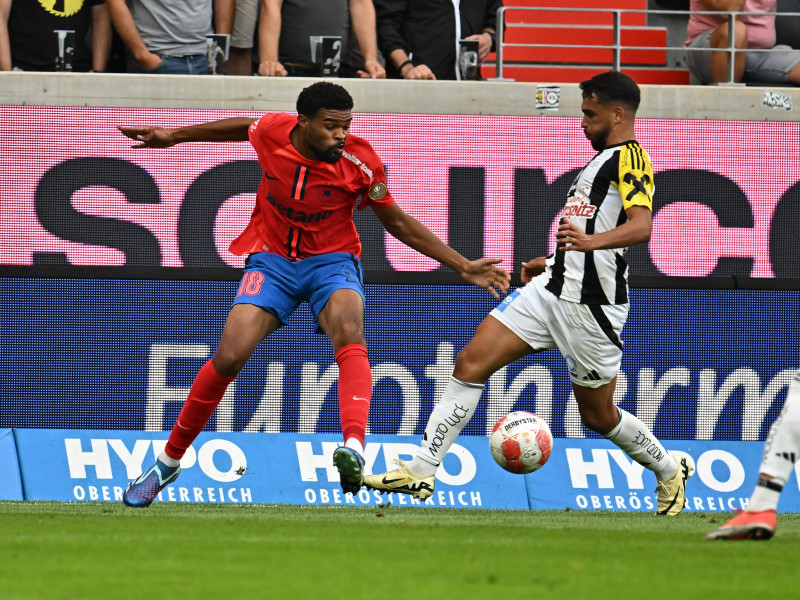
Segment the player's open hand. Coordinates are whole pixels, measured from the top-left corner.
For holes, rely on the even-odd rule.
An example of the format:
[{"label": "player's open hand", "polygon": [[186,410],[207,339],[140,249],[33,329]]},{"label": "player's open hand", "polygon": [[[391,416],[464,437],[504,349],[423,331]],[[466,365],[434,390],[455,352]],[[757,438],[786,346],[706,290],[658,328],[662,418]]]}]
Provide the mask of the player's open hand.
[{"label": "player's open hand", "polygon": [[529,283],[533,278],[543,273],[546,267],[546,257],[538,257],[530,261],[521,263],[521,281],[525,284]]},{"label": "player's open hand", "polygon": [[494,259],[483,258],[468,262],[466,269],[460,273],[465,280],[473,284],[488,290],[496,299],[500,299],[500,293],[506,294],[510,284],[510,276],[508,272],[496,265],[502,262],[502,259]]},{"label": "player's open hand", "polygon": [[574,224],[567,218],[563,218],[560,223],[556,235],[556,239],[558,243],[558,249],[561,251],[575,251],[588,252],[594,250],[593,240],[593,236],[586,234],[581,228]]},{"label": "player's open hand", "polygon": [[140,143],[132,145],[132,148],[142,148],[146,147],[159,148],[166,148],[175,145],[177,142],[172,134],[171,130],[162,128],[149,126],[143,127],[131,127],[117,126],[119,131],[129,138]]}]

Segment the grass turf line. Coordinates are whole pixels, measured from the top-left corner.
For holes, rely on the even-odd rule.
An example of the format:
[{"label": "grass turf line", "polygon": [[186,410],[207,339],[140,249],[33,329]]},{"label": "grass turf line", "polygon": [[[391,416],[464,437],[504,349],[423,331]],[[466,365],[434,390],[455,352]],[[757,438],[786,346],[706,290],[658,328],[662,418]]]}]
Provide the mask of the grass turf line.
[{"label": "grass turf line", "polygon": [[149,598],[296,599],[309,597],[331,599],[430,597],[446,600],[496,597],[509,592],[527,597],[598,600],[641,597],[650,600],[684,598],[790,598],[797,586],[794,570],[800,556],[800,515],[779,515],[778,533],[770,542],[705,542],[703,536],[729,518],[729,514],[685,513],[674,519],[639,513],[564,511],[507,511],[397,507],[333,507],[329,506],[156,504],[142,511],[108,503],[0,502],[0,597],[4,600]]}]

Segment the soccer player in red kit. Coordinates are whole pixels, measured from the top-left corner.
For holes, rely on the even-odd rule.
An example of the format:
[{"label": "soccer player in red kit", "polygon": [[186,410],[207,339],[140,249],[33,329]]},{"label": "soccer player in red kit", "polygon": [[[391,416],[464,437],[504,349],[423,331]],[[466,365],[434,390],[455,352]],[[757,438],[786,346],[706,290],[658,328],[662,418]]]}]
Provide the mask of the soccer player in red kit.
[{"label": "soccer player in red kit", "polygon": [[332,455],[344,492],[358,493],[363,483],[363,447],[373,383],[364,334],[364,285],[360,259],[361,245],[353,220],[353,209],[370,207],[389,233],[407,245],[455,270],[467,281],[484,288],[497,298],[508,289],[510,276],[497,265],[501,260],[482,258],[471,262],[441,241],[431,231],[399,207],[388,190],[382,162],[367,141],[349,134],[353,103],[350,94],[340,85],[322,80],[304,89],[297,98],[297,116],[271,113],[258,119],[232,118],[180,128],[118,127],[124,135],[139,142],[134,148],[150,147],[163,148],[190,141],[250,141],[256,150],[263,173],[250,223],[229,248],[237,255],[247,255],[244,274],[215,355],[200,369],[163,450],[154,464],[131,483],[124,493],[123,502],[132,507],[148,507],[163,488],[179,476],[181,457],[207,423],[226,390],[262,340],[281,326],[302,302],[308,302],[319,329],[331,340],[339,370],[339,405],[344,444]]}]

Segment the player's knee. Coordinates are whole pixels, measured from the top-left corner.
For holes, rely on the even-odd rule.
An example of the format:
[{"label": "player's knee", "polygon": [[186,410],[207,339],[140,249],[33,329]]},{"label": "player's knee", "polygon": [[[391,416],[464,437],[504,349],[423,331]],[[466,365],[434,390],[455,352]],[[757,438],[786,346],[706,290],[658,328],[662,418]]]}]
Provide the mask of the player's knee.
[{"label": "player's knee", "polygon": [[579,409],[581,421],[585,427],[599,434],[604,435],[612,431],[617,424],[618,418],[618,414],[615,409],[613,412],[606,409],[600,410],[585,409]]},{"label": "player's knee", "polygon": [[336,352],[345,346],[356,345],[366,346],[366,341],[363,335],[346,335],[341,333],[330,337],[331,344]]},{"label": "player's knee", "polygon": [[362,324],[357,322],[349,322],[341,325],[338,331],[338,336],[342,339],[343,345],[352,344],[359,344],[366,345],[363,328]]},{"label": "player's knee", "polygon": [[218,374],[224,377],[232,378],[237,376],[244,366],[247,360],[242,358],[231,352],[218,350],[212,360],[213,365]]},{"label": "player's knee", "polygon": [[458,355],[456,359],[453,374],[455,378],[472,383],[483,383],[491,373],[485,373],[485,369],[480,358],[480,353],[475,351],[468,345]]}]

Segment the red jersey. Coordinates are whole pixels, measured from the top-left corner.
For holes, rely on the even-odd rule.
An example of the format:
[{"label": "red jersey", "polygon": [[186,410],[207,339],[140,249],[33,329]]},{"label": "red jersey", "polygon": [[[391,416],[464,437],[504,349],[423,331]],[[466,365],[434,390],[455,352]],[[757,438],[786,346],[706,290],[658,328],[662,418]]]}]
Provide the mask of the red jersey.
[{"label": "red jersey", "polygon": [[237,255],[259,252],[270,252],[295,260],[332,252],[350,253],[360,257],[361,243],[353,221],[353,208],[363,209],[369,206],[390,206],[394,201],[386,186],[385,172],[382,163],[368,142],[353,135],[348,136],[342,157],[334,164],[303,157],[290,143],[290,133],[297,123],[295,115],[280,113],[264,116],[250,126],[249,138],[256,151],[263,174],[257,193],[256,203],[248,227],[230,244],[230,251]]}]

